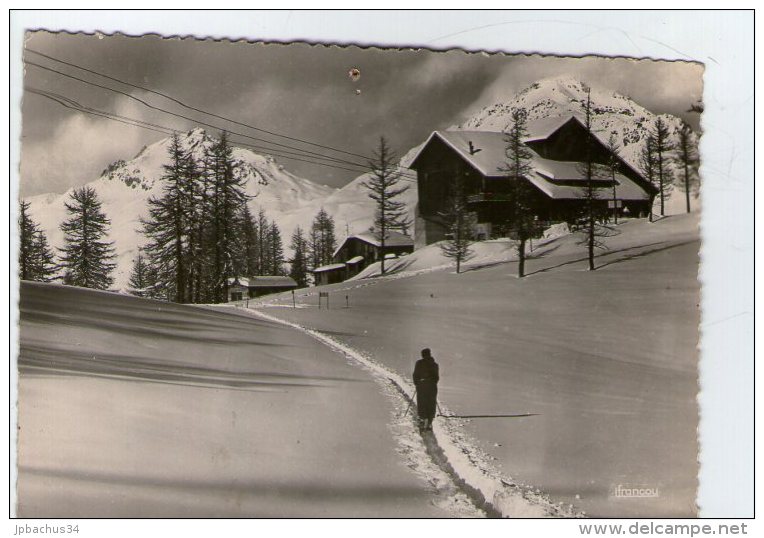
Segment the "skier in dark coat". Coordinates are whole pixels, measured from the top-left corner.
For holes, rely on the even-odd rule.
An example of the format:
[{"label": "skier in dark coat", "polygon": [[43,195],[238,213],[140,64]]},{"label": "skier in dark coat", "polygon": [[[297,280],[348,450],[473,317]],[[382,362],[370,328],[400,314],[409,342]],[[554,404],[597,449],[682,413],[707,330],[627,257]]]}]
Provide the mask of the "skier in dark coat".
[{"label": "skier in dark coat", "polygon": [[427,348],[421,351],[422,358],[416,362],[413,376],[413,380],[416,387],[418,416],[420,420],[420,430],[432,430],[432,422],[436,414],[437,398],[437,384],[439,380],[439,366],[435,361],[431,354],[431,350]]}]

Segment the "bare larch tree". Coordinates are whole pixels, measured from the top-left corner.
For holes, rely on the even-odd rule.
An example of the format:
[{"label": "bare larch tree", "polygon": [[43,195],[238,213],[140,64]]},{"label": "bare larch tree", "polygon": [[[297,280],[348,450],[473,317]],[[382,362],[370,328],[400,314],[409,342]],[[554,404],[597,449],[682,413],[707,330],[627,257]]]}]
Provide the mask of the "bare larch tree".
[{"label": "bare larch tree", "polygon": [[696,187],[699,182],[699,160],[696,146],[692,138],[692,132],[689,126],[685,124],[678,134],[676,145],[675,163],[678,167],[680,184],[681,188],[685,193],[686,203],[686,212],[690,214],[691,210],[690,196],[692,189]]},{"label": "bare larch tree", "polygon": [[385,138],[381,137],[373,159],[369,161],[370,173],[369,179],[361,184],[369,191],[368,195],[375,203],[375,212],[373,228],[373,232],[380,245],[381,269],[381,274],[385,274],[385,243],[390,231],[407,229],[410,225],[405,204],[397,198],[408,190],[409,186],[400,186],[402,175],[398,166],[395,155],[389,146]]},{"label": "bare larch tree", "polygon": [[525,274],[526,244],[533,234],[535,222],[532,200],[532,188],[527,179],[532,172],[531,161],[533,153],[523,142],[528,136],[527,129],[527,111],[521,107],[512,111],[511,116],[512,123],[505,133],[505,147],[506,162],[501,171],[506,172],[509,185],[509,194],[513,205],[509,219],[510,228],[517,240],[518,270],[518,277],[522,278]]},{"label": "bare larch tree", "polygon": [[470,248],[474,223],[473,215],[469,211],[463,182],[460,175],[457,175],[452,184],[451,189],[445,209],[440,214],[448,225],[450,236],[440,244],[441,251],[444,256],[455,261],[457,274],[461,273],[461,265],[473,256],[473,252]]}]

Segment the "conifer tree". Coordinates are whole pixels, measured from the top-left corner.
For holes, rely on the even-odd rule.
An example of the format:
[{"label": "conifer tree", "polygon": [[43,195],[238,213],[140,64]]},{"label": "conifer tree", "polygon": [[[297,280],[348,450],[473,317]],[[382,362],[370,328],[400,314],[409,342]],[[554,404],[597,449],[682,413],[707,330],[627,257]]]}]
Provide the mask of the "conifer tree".
[{"label": "conifer tree", "polygon": [[671,185],[670,178],[670,173],[668,165],[670,161],[670,154],[673,148],[670,140],[668,127],[662,118],[658,117],[655,122],[653,129],[651,133],[653,142],[653,150],[655,158],[655,173],[659,189],[660,203],[660,212],[661,216],[665,216],[665,199],[669,194]]},{"label": "conifer tree", "polygon": [[211,222],[213,189],[214,183],[209,167],[210,163],[208,157],[207,150],[198,161],[189,154],[189,165],[193,171],[192,175],[198,175],[191,185],[191,195],[189,203],[189,232],[191,236],[189,241],[190,271],[190,279],[192,283],[192,299],[194,303],[209,303],[215,301],[215,291],[211,280],[214,250],[214,240]]},{"label": "conifer tree", "polygon": [[608,152],[607,161],[607,166],[612,183],[612,198],[614,223],[617,224],[618,220],[618,212],[617,187],[616,174],[618,173],[620,165],[620,161],[619,157],[621,148],[616,136],[615,133],[611,133],[606,144],[606,148]]},{"label": "conifer tree", "polygon": [[440,213],[448,225],[450,236],[440,244],[442,254],[456,263],[456,273],[460,273],[462,264],[472,258],[474,254],[471,248],[474,223],[473,215],[468,210],[467,201],[461,177],[457,176],[452,185],[451,191],[444,211]]},{"label": "conifer tree", "polygon": [[19,279],[24,280],[30,280],[46,282],[50,281],[56,270],[54,255],[49,246],[45,234],[29,215],[30,203],[22,200],[20,204],[20,210],[18,222],[20,235],[19,254]]},{"label": "conifer tree", "polygon": [[148,258],[140,248],[134,260],[128,283],[129,287],[129,293],[138,297],[155,298],[160,296],[160,291],[157,287],[157,281],[155,269],[150,265]]},{"label": "conifer tree", "polygon": [[104,241],[109,232],[110,221],[103,212],[95,190],[90,187],[81,187],[73,191],[69,202],[65,202],[65,207],[69,217],[61,226],[64,236],[65,245],[61,250],[61,265],[64,271],[64,284],[104,290],[109,288],[113,282],[111,275],[116,264],[111,261],[116,257],[112,242]]},{"label": "conifer tree", "polygon": [[33,261],[32,265],[33,269],[32,279],[41,282],[49,282],[53,280],[57,269],[57,265],[55,261],[55,256],[52,250],[49,246],[46,236],[42,230],[38,229],[34,236],[32,248],[33,256]]},{"label": "conifer tree", "polygon": [[37,227],[28,214],[30,203],[22,200],[20,203],[20,212],[18,222],[20,235],[19,256],[19,278],[22,280],[34,280],[33,275],[33,268],[34,264],[33,253],[33,249],[34,239],[37,232]]},{"label": "conifer tree", "polygon": [[215,303],[224,302],[228,278],[235,277],[234,270],[235,251],[238,247],[237,240],[237,231],[240,227],[237,220],[241,206],[249,199],[244,191],[245,179],[238,172],[238,166],[233,157],[233,149],[229,142],[227,133],[224,131],[217,142],[208,150],[208,172],[212,176],[211,215],[212,222],[211,241],[213,248],[211,280]]},{"label": "conifer tree", "polygon": [[204,231],[206,220],[206,184],[203,170],[191,150],[184,155],[183,168],[182,192],[185,208],[187,245],[185,249],[187,277],[185,281],[187,301],[194,303],[202,302],[204,283],[205,246],[204,242],[205,236]]},{"label": "conifer tree", "polygon": [[675,144],[676,154],[674,160],[678,170],[678,178],[680,188],[684,191],[686,200],[686,212],[690,214],[691,210],[690,196],[692,190],[696,190],[699,182],[699,159],[696,147],[692,138],[692,132],[689,126],[684,124],[678,134],[676,146]]},{"label": "conifer tree", "polygon": [[400,170],[395,162],[395,154],[388,145],[385,138],[381,137],[373,159],[369,161],[370,173],[369,179],[361,184],[369,191],[368,195],[375,203],[375,212],[373,230],[375,237],[380,244],[381,262],[381,274],[385,274],[385,244],[391,230],[406,230],[411,225],[407,215],[405,203],[396,199],[408,190],[409,186],[399,186],[402,176]]},{"label": "conifer tree", "polygon": [[299,287],[306,287],[308,282],[308,244],[303,231],[298,225],[293,232],[291,239],[291,248],[293,255],[290,261],[290,272],[289,276],[295,280]]},{"label": "conifer tree", "polygon": [[268,271],[267,267],[269,266],[270,262],[269,256],[270,250],[268,247],[268,231],[270,225],[265,212],[261,207],[258,212],[256,227],[257,241],[259,248],[257,255],[257,275],[266,275]]},{"label": "conifer tree", "polygon": [[269,251],[268,260],[269,262],[268,271],[270,275],[279,276],[285,274],[284,268],[285,260],[285,256],[283,248],[283,244],[279,227],[274,220],[269,226],[267,235],[268,245],[267,247]]},{"label": "conifer tree", "polygon": [[[640,151],[639,160],[639,167],[642,173],[650,184],[657,187],[656,172],[656,160],[654,148],[655,144],[652,134],[649,134],[646,138],[645,142]],[[649,221],[653,222],[653,198],[651,197],[649,208]]]},{"label": "conifer tree", "polygon": [[170,160],[169,164],[164,165],[162,196],[158,198],[152,196],[148,201],[149,217],[142,221],[143,231],[149,240],[146,249],[152,264],[157,271],[159,278],[170,291],[170,299],[176,302],[183,303],[188,301],[187,286],[189,251],[189,233],[193,228],[190,221],[189,209],[192,204],[189,187],[188,166],[189,157],[182,148],[178,134],[174,132],[168,150]]},{"label": "conifer tree", "polygon": [[337,246],[335,231],[335,224],[333,218],[322,207],[314,218],[311,229],[308,247],[313,268],[332,263],[333,254]]},{"label": "conifer tree", "polygon": [[603,237],[608,237],[614,234],[614,230],[598,222],[598,218],[602,216],[599,211],[602,201],[605,197],[598,194],[603,187],[596,182],[595,175],[601,175],[606,172],[603,166],[594,162],[594,137],[592,129],[592,111],[590,93],[591,89],[587,88],[587,100],[581,105],[584,118],[583,122],[587,133],[584,159],[579,166],[579,170],[583,176],[584,184],[581,190],[582,213],[581,217],[581,227],[584,237],[582,242],[587,248],[588,267],[590,271],[595,270],[594,256],[596,247],[605,250],[606,246],[602,240]]},{"label": "conifer tree", "polygon": [[240,234],[241,245],[239,267],[236,274],[241,274],[248,277],[259,274],[259,266],[260,246],[258,242],[258,228],[253,216],[246,202],[242,208],[240,220],[241,229]]},{"label": "conifer tree", "polygon": [[315,220],[314,223],[311,227],[308,239],[308,250],[309,266],[311,270],[313,270],[323,265],[321,253],[321,245],[320,231],[315,225]]},{"label": "conifer tree", "polygon": [[502,170],[507,174],[510,188],[509,192],[512,202],[512,209],[509,219],[509,224],[517,239],[518,269],[518,277],[522,278],[525,274],[526,244],[528,240],[532,238],[535,223],[534,218],[532,186],[528,183],[527,177],[532,173],[531,162],[532,154],[530,150],[522,141],[527,138],[527,112],[521,107],[511,111],[511,127],[505,132],[506,154],[507,160]]}]

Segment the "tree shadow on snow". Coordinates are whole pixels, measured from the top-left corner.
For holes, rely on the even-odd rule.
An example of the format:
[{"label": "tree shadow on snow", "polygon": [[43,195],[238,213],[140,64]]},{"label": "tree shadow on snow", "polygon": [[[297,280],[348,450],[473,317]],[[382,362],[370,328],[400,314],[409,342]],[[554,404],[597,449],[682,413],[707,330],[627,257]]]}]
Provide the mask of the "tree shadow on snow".
[{"label": "tree shadow on snow", "polygon": [[[657,242],[631,247],[626,247],[621,249],[611,250],[595,255],[595,259],[600,259],[604,257],[622,253],[657,245],[665,245],[665,242]],[[589,256],[584,256],[579,258],[578,258],[540,269],[526,273],[525,276],[529,276],[550,271],[554,269],[587,261]],[[595,267],[597,269],[621,260],[620,259],[615,262],[611,262]]]},{"label": "tree shadow on snow", "polygon": [[658,248],[651,249],[633,254],[628,255],[603,264],[596,268],[599,269],[612,265],[639,258],[652,254],[669,250],[698,242],[699,241],[696,239],[686,241]]}]

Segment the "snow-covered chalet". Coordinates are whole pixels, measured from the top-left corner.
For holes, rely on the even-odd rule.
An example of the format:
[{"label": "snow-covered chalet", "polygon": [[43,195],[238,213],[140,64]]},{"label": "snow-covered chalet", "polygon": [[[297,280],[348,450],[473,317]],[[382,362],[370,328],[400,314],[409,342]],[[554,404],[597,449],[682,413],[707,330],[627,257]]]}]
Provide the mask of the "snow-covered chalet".
[{"label": "snow-covered chalet", "polygon": [[[478,219],[474,233],[476,239],[488,239],[504,231],[499,228],[505,224],[513,203],[509,195],[512,178],[507,174],[506,135],[501,132],[477,131],[434,131],[416,154],[409,167],[417,171],[418,204],[416,212],[415,233],[417,248],[444,239],[448,231],[442,216],[456,179],[461,178],[470,209]],[[522,142],[531,150],[531,173],[522,179],[534,187],[534,211],[540,223],[573,221],[581,209],[581,201],[584,195],[585,177],[582,168],[588,137],[594,163],[605,165],[611,157],[606,145],[597,135],[589,133],[578,118],[572,115],[527,122],[528,137]],[[643,175],[618,156],[619,163],[614,181],[609,169],[595,165],[594,174],[598,210],[604,215],[615,211],[633,216],[646,215],[658,190]]]},{"label": "snow-covered chalet", "polygon": [[261,296],[266,294],[279,293],[296,289],[298,286],[297,282],[289,276],[266,276],[244,277],[235,277],[229,278],[227,282],[227,288],[228,302],[233,302]]},{"label": "snow-covered chalet", "polygon": [[313,269],[316,285],[322,285],[340,282],[352,277],[369,265],[382,259],[382,255],[387,259],[394,258],[414,252],[414,240],[410,237],[397,231],[391,231],[386,234],[384,250],[377,236],[370,232],[348,236],[333,253],[332,263]]}]

